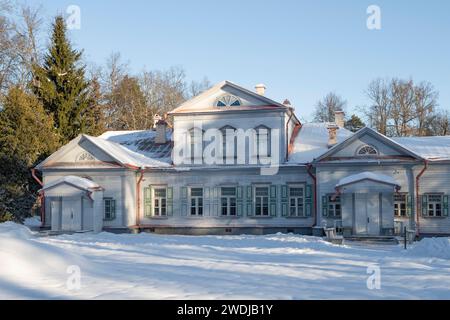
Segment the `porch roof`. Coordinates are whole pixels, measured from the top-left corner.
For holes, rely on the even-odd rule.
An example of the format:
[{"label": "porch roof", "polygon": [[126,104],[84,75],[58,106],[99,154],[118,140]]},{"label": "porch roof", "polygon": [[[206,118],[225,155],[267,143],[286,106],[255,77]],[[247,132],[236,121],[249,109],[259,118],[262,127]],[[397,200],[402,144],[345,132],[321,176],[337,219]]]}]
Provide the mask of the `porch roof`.
[{"label": "porch roof", "polygon": [[400,187],[400,184],[392,177],[386,175],[370,172],[364,172],[346,177],[340,180],[336,186],[336,188],[352,184],[366,180],[368,180],[384,184],[391,185],[396,187]]},{"label": "porch roof", "polygon": [[50,189],[57,186],[58,185],[63,184],[67,184],[80,189],[83,190],[90,191],[101,190],[102,188],[101,186],[94,182],[88,179],[76,176],[65,176],[53,181],[48,183],[44,185],[41,191]]}]

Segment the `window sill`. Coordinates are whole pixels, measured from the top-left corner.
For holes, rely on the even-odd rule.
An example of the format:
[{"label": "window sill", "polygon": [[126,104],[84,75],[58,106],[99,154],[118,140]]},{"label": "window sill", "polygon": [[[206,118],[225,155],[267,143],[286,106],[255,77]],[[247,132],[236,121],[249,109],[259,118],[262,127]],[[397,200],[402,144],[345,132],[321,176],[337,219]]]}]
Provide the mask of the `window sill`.
[{"label": "window sill", "polygon": [[160,216],[148,216],[144,217],[145,219],[158,220],[166,220],[170,218],[167,216],[162,217]]},{"label": "window sill", "polygon": [[241,216],[215,216],[215,218],[220,219],[239,219],[243,217]]},{"label": "window sill", "polygon": [[248,216],[248,218],[253,219],[272,219],[278,217],[276,216]]},{"label": "window sill", "polygon": [[286,216],[282,218],[291,219],[304,219],[302,220],[311,218],[313,217],[309,217],[295,216]]},{"label": "window sill", "polygon": [[446,219],[449,217],[445,216],[421,216],[421,218],[428,219]]}]

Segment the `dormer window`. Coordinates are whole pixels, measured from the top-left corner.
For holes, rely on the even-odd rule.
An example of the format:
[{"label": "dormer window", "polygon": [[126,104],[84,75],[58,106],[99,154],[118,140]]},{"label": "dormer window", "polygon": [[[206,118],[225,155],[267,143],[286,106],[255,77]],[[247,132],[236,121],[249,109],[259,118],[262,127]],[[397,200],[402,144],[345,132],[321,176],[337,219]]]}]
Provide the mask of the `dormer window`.
[{"label": "dormer window", "polygon": [[358,149],[357,154],[359,156],[374,156],[378,155],[378,152],[376,148],[372,146],[368,145],[365,145]]},{"label": "dormer window", "polygon": [[222,96],[217,100],[216,105],[218,107],[226,107],[241,106],[241,102],[240,99],[235,96],[231,95],[225,95],[223,96]]}]

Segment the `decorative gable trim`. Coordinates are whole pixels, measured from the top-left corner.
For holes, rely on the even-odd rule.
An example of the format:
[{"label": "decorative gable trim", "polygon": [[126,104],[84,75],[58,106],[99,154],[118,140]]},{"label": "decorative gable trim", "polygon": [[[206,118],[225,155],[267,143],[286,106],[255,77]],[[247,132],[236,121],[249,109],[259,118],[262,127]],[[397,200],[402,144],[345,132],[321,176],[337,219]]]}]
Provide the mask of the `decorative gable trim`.
[{"label": "decorative gable trim", "polygon": [[[329,150],[316,159],[315,158],[314,163],[322,162],[331,157],[338,152],[342,150],[351,144],[351,143],[365,135],[369,135],[381,142],[395,149],[404,154],[417,160],[424,160],[421,156],[399,144],[393,140],[378,132],[368,127],[363,128],[345,140],[333,147]],[[385,157],[388,158],[396,158],[400,159],[403,157]],[[366,158],[360,158],[363,159],[368,159]]]}]

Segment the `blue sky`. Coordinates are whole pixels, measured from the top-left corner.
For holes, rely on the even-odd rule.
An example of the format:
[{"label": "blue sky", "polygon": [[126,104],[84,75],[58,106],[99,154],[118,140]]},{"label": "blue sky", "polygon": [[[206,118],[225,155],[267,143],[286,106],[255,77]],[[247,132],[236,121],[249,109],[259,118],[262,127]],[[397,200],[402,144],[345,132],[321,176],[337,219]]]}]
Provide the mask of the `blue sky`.
[{"label": "blue sky", "polygon": [[[185,69],[189,80],[201,80],[205,75],[214,83],[227,79],[249,88],[260,82],[267,84],[267,96],[281,101],[288,97],[301,117],[309,119],[316,101],[332,90],[347,99],[349,112],[356,106],[368,104],[364,91],[372,79],[379,77],[399,77],[431,82],[440,93],[440,106],[450,110],[450,2],[445,0],[423,1],[391,0],[387,1],[373,0],[317,0],[313,1],[231,0],[227,1],[201,0],[180,1],[168,0],[161,1],[135,0],[123,1],[99,0],[47,1],[29,0],[30,5],[42,3],[45,16],[49,19],[57,13],[64,13],[68,5],[78,5],[81,10],[81,29],[69,32],[76,47],[85,49],[85,60],[101,65],[112,52],[120,52],[125,60],[129,60],[132,70],[139,71],[144,68],[153,69],[164,69],[173,66],[181,66]],[[381,8],[382,30],[368,30],[366,26],[367,15],[366,8],[373,3]]]}]

